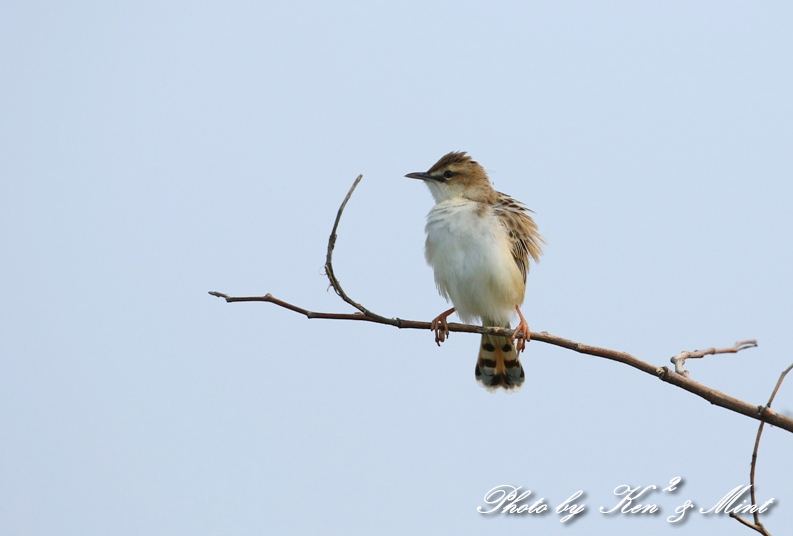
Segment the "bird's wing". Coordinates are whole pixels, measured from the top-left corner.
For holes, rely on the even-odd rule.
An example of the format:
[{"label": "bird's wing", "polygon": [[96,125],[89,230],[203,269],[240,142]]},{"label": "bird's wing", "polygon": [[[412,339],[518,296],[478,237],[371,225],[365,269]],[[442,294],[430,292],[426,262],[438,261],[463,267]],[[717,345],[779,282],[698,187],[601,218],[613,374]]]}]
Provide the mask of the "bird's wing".
[{"label": "bird's wing", "polygon": [[527,212],[529,211],[522,203],[500,192],[494,208],[495,213],[508,232],[512,248],[512,254],[525,282],[529,267],[529,256],[537,263],[542,252],[542,246],[545,242],[539,233],[535,222]]}]

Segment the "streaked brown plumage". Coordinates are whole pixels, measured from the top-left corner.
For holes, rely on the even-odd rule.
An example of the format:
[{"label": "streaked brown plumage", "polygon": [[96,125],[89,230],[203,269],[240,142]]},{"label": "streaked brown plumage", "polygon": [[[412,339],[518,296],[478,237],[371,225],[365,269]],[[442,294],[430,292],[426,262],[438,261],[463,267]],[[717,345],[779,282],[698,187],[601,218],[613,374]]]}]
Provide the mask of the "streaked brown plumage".
[{"label": "streaked brown plumage", "polygon": [[526,376],[518,358],[531,334],[519,307],[523,301],[530,257],[536,262],[542,252],[541,246],[544,242],[526,208],[519,202],[509,196],[494,190],[483,168],[463,152],[453,152],[444,156],[426,172],[412,173],[405,176],[424,180],[437,203],[428,215],[426,253],[428,263],[433,266],[436,283],[441,294],[455,305],[432,321],[437,343],[443,342],[448,334],[446,319],[455,310],[465,323],[479,318],[485,326],[509,327],[511,317],[516,310],[521,320],[517,328],[522,334],[513,345],[514,339],[483,335],[475,372],[477,378],[489,391],[500,387],[511,390],[521,386]]}]

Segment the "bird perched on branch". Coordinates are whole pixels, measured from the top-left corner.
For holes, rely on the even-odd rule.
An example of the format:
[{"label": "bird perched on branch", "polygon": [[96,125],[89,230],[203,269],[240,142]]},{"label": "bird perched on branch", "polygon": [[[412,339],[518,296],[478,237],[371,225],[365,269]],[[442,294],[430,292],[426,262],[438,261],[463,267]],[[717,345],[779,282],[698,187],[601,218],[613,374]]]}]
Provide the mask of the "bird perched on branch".
[{"label": "bird perched on branch", "polygon": [[526,208],[518,201],[494,189],[483,167],[464,152],[451,152],[443,157],[426,172],[408,173],[406,177],[424,180],[436,202],[427,217],[425,255],[428,263],[433,267],[435,281],[441,295],[455,306],[433,319],[432,325],[437,343],[443,342],[448,335],[447,317],[456,311],[462,321],[468,323],[479,318],[484,325],[509,328],[512,317],[516,311],[520,320],[511,338],[483,334],[475,371],[476,379],[491,392],[500,387],[509,391],[519,388],[526,378],[518,355],[530,338],[529,327],[520,309],[524,297],[530,256],[536,263],[542,251],[541,246],[544,242]]}]

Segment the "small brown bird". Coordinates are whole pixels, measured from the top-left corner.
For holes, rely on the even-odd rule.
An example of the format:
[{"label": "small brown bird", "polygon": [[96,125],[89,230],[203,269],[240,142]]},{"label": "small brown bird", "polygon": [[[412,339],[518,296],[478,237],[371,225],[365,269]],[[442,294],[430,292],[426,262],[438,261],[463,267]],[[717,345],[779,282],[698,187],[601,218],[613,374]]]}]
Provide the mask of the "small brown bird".
[{"label": "small brown bird", "polygon": [[428,263],[433,267],[435,280],[441,295],[455,306],[441,314],[432,322],[437,344],[442,343],[449,334],[446,318],[455,311],[463,322],[469,323],[478,318],[485,325],[509,328],[512,317],[516,311],[520,320],[512,338],[483,335],[475,371],[476,379],[491,392],[500,387],[508,391],[518,389],[526,378],[518,355],[530,338],[529,327],[519,307],[523,303],[530,257],[536,262],[542,253],[541,244],[545,242],[539,234],[535,223],[521,203],[504,194],[494,190],[484,168],[464,152],[451,152],[443,157],[426,172],[408,173],[406,177],[424,180],[436,202],[427,217],[425,255]]}]

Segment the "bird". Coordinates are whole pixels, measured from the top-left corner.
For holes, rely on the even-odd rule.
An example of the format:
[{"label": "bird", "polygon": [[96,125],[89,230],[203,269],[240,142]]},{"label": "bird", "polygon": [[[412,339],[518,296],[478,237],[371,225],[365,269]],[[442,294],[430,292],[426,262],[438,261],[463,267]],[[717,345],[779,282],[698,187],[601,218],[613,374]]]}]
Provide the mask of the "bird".
[{"label": "bird", "polygon": [[490,392],[502,389],[512,393],[523,385],[525,373],[519,357],[530,337],[530,329],[520,308],[524,300],[530,258],[538,263],[544,241],[526,207],[520,202],[494,189],[483,167],[463,151],[455,151],[442,156],[428,171],[408,173],[405,177],[422,180],[428,187],[436,203],[427,215],[425,251],[426,261],[433,269],[438,292],[454,306],[437,316],[431,324],[438,346],[449,336],[447,319],[455,310],[462,322],[470,323],[478,319],[485,326],[508,328],[516,311],[520,322],[510,338],[486,334],[482,335],[475,371],[475,379]]}]

